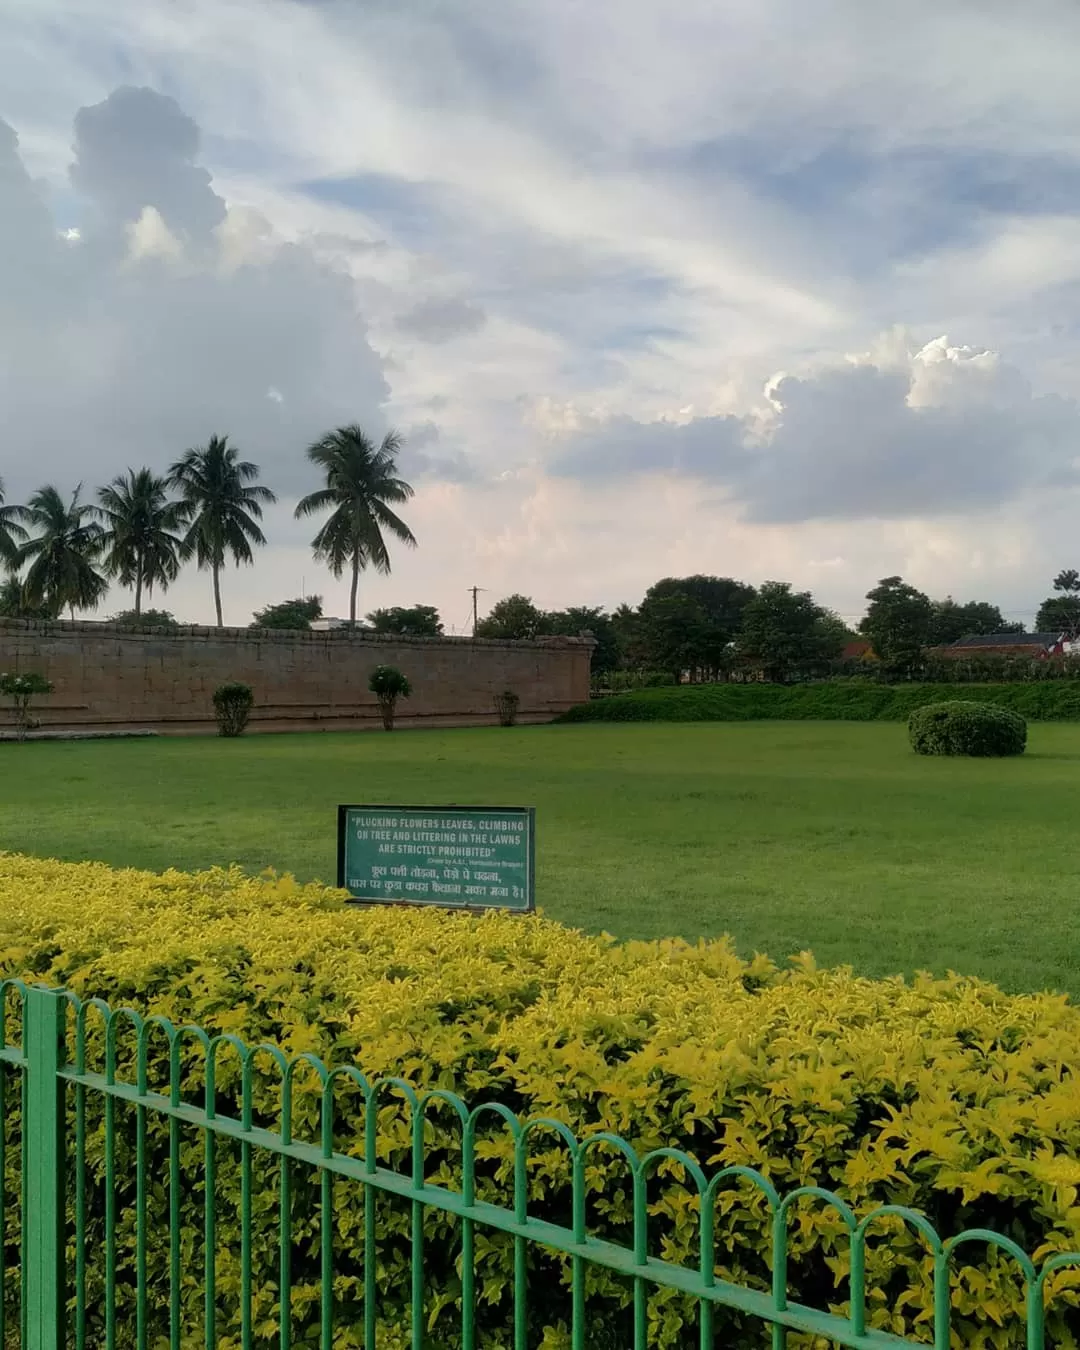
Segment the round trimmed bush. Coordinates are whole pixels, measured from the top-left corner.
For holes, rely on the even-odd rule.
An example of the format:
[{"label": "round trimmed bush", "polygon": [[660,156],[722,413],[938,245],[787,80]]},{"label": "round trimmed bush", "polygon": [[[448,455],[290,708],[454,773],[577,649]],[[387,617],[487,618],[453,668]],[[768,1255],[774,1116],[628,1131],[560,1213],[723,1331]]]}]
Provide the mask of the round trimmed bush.
[{"label": "round trimmed bush", "polygon": [[912,713],[908,722],[909,740],[916,753],[926,755],[971,756],[985,757],[1019,755],[1025,751],[1027,736],[1026,720],[1017,713],[997,705],[973,701],[956,700],[925,705]]}]

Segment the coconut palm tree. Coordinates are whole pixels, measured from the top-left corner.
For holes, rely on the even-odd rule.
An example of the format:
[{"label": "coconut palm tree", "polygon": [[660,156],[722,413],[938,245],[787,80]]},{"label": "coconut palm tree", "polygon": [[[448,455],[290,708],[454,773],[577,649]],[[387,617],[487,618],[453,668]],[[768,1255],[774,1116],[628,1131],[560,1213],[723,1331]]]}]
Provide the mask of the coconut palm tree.
[{"label": "coconut palm tree", "polygon": [[97,508],[80,500],[81,487],[79,483],[67,504],[55,486],[46,485],[32,494],[26,506],[19,509],[19,520],[29,528],[30,538],[19,548],[18,563],[29,563],[23,587],[24,600],[27,606],[44,606],[52,617],[58,617],[66,606],[73,617],[76,609],[96,609],[107,592],[108,582],[95,566],[102,552],[104,532],[95,518]]},{"label": "coconut palm tree", "polygon": [[177,578],[180,565],[181,538],[176,532],[184,527],[187,520],[184,503],[168,499],[168,483],[146,467],[116,477],[109,485],[99,490],[99,517],[105,524],[103,541],[106,572],[134,591],[134,614],[140,615],[144,589],[148,598],[156,585],[163,591]]},{"label": "coconut palm tree", "polygon": [[325,486],[301,499],[295,510],[297,519],[330,510],[331,514],[311,543],[316,558],[327,563],[334,577],[340,577],[347,568],[351,569],[350,622],[356,622],[358,577],[361,569],[369,565],[385,575],[390,572],[389,556],[383,533],[384,528],[408,546],[416,547],[416,540],[409,528],[388,505],[408,501],[413,495],[412,487],[397,476],[396,458],[402,441],[396,433],[388,433],[377,448],[357,424],[351,424],[329,433],[307,448],[307,458],[325,474]]},{"label": "coconut palm tree", "polygon": [[223,626],[219,576],[230,554],[236,565],[253,563],[252,545],[265,545],[266,539],[257,523],[262,517],[262,506],[278,500],[269,488],[255,482],[259,475],[259,467],[252,462],[240,460],[238,449],[227,445],[227,436],[212,436],[206,446],[190,449],[169,469],[168,484],[180,492],[186,530],[180,545],[181,562],[194,557],[199,568],[212,571],[217,627]]},{"label": "coconut palm tree", "polygon": [[21,515],[21,507],[5,504],[5,493],[3,481],[0,477],[0,561],[13,568],[17,565],[20,545],[27,537],[26,532],[20,523]]}]

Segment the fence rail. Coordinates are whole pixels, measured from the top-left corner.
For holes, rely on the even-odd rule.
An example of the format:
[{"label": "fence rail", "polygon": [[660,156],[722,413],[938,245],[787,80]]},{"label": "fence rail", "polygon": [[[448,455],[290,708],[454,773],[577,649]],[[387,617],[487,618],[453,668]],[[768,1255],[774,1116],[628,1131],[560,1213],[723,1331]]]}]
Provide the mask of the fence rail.
[{"label": "fence rail", "polygon": [[[802,1187],[781,1198],[765,1176],[747,1167],[729,1166],[709,1177],[687,1153],[662,1147],[641,1156],[616,1134],[595,1133],[580,1139],[560,1120],[521,1120],[500,1103],[469,1107],[451,1091],[418,1092],[402,1078],[371,1081],[352,1065],[329,1068],[309,1053],[288,1058],[276,1045],[246,1046],[241,1040],[52,989],[0,981],[0,1230],[5,1244],[4,1286],[0,1300],[0,1346],[44,1350],[137,1347],[293,1346],[296,1317],[293,1265],[299,1232],[308,1252],[317,1246],[317,1334],[303,1344],[376,1348],[379,1322],[380,1196],[409,1206],[409,1270],[403,1343],[415,1350],[444,1342],[428,1339],[425,1218],[448,1215],[461,1227],[455,1341],[466,1350],[499,1343],[478,1333],[477,1234],[507,1234],[513,1249],[507,1348],[534,1350],[536,1333],[529,1309],[553,1295],[530,1278],[530,1254],[542,1249],[569,1258],[569,1343],[573,1350],[592,1346],[585,1272],[599,1267],[630,1282],[626,1345],[641,1350],[650,1344],[649,1298],[666,1289],[692,1300],[696,1325],[679,1344],[715,1347],[719,1309],[771,1328],[772,1350],[782,1350],[789,1330],[860,1350],[887,1350],[918,1343],[868,1326],[867,1237],[882,1219],[900,1220],[921,1237],[932,1260],[934,1350],[950,1348],[954,1254],[976,1243],[1011,1257],[1025,1286],[1026,1315],[1016,1343],[1037,1350],[1045,1345],[1045,1307],[1053,1274],[1080,1265],[1080,1253],[1055,1254],[1038,1269],[1015,1241],[981,1228],[943,1240],[923,1215],[886,1204],[859,1219],[842,1198],[824,1188]],[[847,1232],[851,1250],[847,1315],[788,1301],[789,1228],[794,1205],[809,1199],[831,1208]],[[719,1196],[734,1183],[753,1187],[771,1215],[771,1290],[733,1283],[718,1275],[715,1227]],[[650,1255],[647,1184],[658,1169],[677,1166],[694,1196],[699,1258],[694,1268]],[[623,1160],[630,1193],[632,1239],[627,1245],[589,1235],[589,1165],[597,1150],[611,1150]],[[566,1227],[530,1213],[528,1170],[535,1135],[554,1136],[572,1163],[571,1221]],[[349,1257],[362,1268],[359,1319],[343,1328],[337,1296],[335,1188],[347,1182],[363,1191],[363,1231]],[[506,1206],[477,1198],[477,1166],[481,1127],[495,1122],[513,1142],[513,1178]],[[460,1189],[426,1180],[426,1132],[433,1109],[449,1109],[461,1125]],[[276,1166],[276,1326],[256,1325],[253,1303],[265,1284],[267,1213],[254,1173],[257,1158]],[[238,1155],[239,1261],[223,1275],[218,1247],[222,1202],[218,1188],[227,1140]],[[334,1099],[346,1084],[364,1098],[364,1126],[359,1157],[334,1149]],[[376,1130],[387,1109],[407,1113],[410,1167],[402,1172],[379,1164]],[[260,1057],[272,1063],[280,1084],[276,1129],[257,1121],[253,1090]],[[295,1137],[296,1080],[307,1073],[318,1080],[317,1141]],[[220,1111],[218,1081],[226,1055],[239,1060],[239,1113]],[[204,1059],[202,1103],[184,1100],[184,1054],[194,1048]],[[151,1047],[159,1038],[167,1049],[167,1092],[150,1087]],[[201,1193],[201,1258],[182,1215]],[[312,1213],[297,1212],[295,1186],[302,1175],[311,1178]],[[190,1326],[191,1282],[200,1284],[201,1326]],[[237,1303],[237,1326],[222,1326],[222,1295]],[[22,1026],[21,1044],[8,1045],[9,1023]],[[88,1069],[89,1049],[102,1051],[103,1067]],[[10,1314],[19,1296],[18,1336]],[[128,1301],[135,1318],[117,1313]],[[125,1110],[134,1129],[120,1129]],[[191,1130],[202,1139],[193,1155]]]}]

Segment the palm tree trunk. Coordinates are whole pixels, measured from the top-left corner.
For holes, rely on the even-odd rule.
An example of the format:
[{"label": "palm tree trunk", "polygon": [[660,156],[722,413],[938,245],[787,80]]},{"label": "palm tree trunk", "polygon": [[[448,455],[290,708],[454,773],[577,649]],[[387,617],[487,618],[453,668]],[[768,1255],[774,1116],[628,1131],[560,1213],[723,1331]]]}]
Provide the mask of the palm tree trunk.
[{"label": "palm tree trunk", "polygon": [[215,563],[212,569],[213,579],[213,589],[215,604],[217,627],[219,628],[223,627],[222,611],[219,574],[220,576],[220,569],[219,565]]},{"label": "palm tree trunk", "polygon": [[141,560],[137,566],[134,605],[134,612],[136,616],[140,616],[141,608],[142,582],[143,584]]},{"label": "palm tree trunk", "polygon": [[357,597],[359,570],[359,550],[354,550],[352,562],[352,575],[350,597],[350,621],[351,625],[355,626],[356,619]]}]

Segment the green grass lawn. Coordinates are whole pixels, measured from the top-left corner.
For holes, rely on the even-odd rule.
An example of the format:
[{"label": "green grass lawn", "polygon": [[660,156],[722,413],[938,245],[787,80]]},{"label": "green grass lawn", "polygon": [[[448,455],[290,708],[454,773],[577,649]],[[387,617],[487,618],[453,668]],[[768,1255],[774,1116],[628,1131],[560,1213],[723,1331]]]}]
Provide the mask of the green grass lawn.
[{"label": "green grass lawn", "polygon": [[902,724],[720,723],[540,727],[426,732],[260,736],[238,740],[182,739],[12,744],[0,747],[0,849],[160,870],[237,862],[246,868],[290,870],[303,879],[334,880],[337,803],[534,805],[537,809],[537,903],[554,919],[624,937],[733,935],[741,952],[765,951],[778,960],[808,947],[822,964],[849,963],[868,974],[955,969],[993,979],[1013,990],[1080,990],[1080,725],[1033,725],[1026,757],[999,761],[925,760],[911,754]]}]

